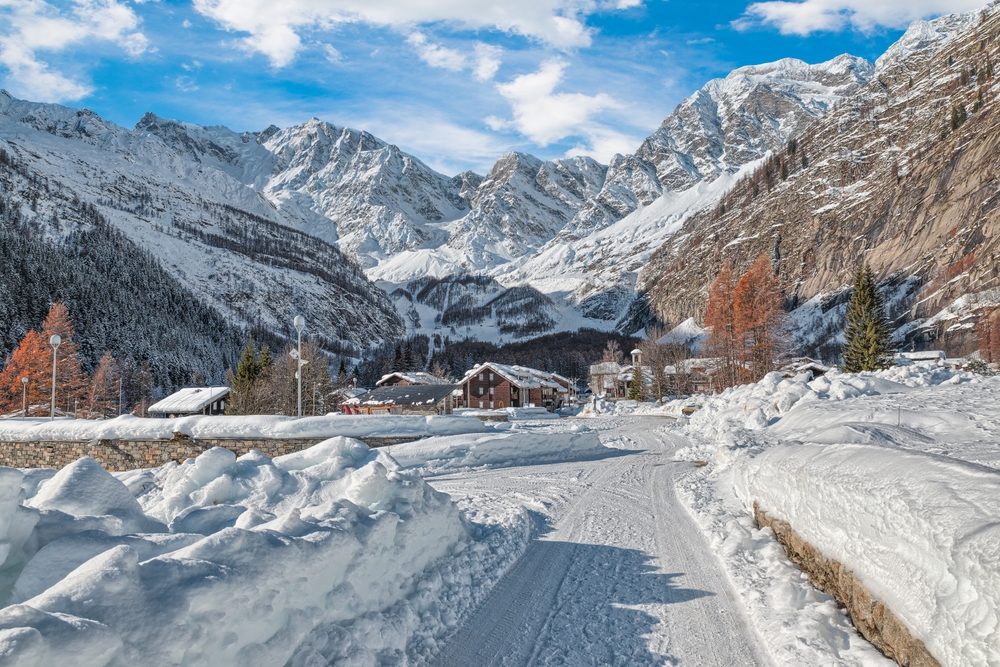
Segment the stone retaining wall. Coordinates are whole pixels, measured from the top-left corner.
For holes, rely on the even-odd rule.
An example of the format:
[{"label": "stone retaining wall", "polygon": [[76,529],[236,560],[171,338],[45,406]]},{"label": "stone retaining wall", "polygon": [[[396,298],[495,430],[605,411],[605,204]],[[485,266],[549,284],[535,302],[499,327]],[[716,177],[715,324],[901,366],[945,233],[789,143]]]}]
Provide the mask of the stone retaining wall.
[{"label": "stone retaining wall", "polygon": [[904,667],[941,667],[940,663],[929,653],[922,641],[913,637],[908,629],[882,602],[874,598],[858,579],[838,561],[826,559],[819,551],[796,534],[789,523],[769,517],[754,502],[754,514],[759,527],[769,526],[791,561],[797,564],[806,574],[813,585],[837,599],[846,609],[858,631],[886,656]]},{"label": "stone retaining wall", "polygon": [[[61,468],[84,456],[91,456],[109,471],[125,471],[159,466],[170,461],[181,462],[214,447],[220,447],[231,450],[238,456],[256,450],[271,458],[311,447],[328,438],[274,439],[199,439],[180,434],[169,440],[127,440],[6,442],[0,442],[0,465],[19,468]],[[364,437],[359,439],[372,447],[389,446],[420,439],[416,437]]]}]

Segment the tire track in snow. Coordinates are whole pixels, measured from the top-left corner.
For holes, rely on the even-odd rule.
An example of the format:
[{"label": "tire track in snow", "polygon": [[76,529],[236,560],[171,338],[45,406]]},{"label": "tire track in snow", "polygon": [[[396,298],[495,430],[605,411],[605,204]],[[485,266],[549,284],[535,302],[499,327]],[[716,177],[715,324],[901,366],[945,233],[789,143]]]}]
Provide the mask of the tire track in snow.
[{"label": "tire track in snow", "polygon": [[[485,602],[451,638],[433,663],[436,667],[587,665],[696,665],[700,666],[769,665],[758,639],[749,627],[714,554],[673,494],[673,474],[678,465],[665,456],[672,451],[653,430],[659,420],[636,420],[602,433],[603,440],[627,436],[639,451],[599,461],[531,467],[452,476],[440,486],[506,495],[541,489],[532,479],[543,476],[560,483],[575,482],[578,493],[559,489],[564,501],[552,507],[555,530],[533,541],[517,565],[499,582]],[[571,478],[553,474],[562,467],[581,472]]]}]

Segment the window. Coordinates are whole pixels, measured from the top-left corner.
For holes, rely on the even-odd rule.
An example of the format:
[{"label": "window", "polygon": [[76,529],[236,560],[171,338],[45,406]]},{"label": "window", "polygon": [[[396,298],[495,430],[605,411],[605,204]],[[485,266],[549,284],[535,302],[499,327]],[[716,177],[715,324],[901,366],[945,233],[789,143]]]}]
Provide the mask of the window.
[{"label": "window", "polygon": [[484,388],[483,387],[479,387],[479,395],[483,395],[484,392]]},{"label": "window", "polygon": [[484,403],[481,399],[479,402],[479,408],[483,408],[484,407]]},{"label": "window", "polygon": [[493,381],[494,379],[494,375],[493,373],[489,373],[489,377],[490,381]]},{"label": "window", "polygon": [[478,380],[482,381],[484,377],[483,373],[479,373],[478,376]]},{"label": "window", "polygon": [[494,408],[494,402],[491,400],[489,403],[490,410]]},{"label": "window", "polygon": [[491,396],[494,395],[494,390],[495,388],[491,386],[489,390],[489,392]]}]

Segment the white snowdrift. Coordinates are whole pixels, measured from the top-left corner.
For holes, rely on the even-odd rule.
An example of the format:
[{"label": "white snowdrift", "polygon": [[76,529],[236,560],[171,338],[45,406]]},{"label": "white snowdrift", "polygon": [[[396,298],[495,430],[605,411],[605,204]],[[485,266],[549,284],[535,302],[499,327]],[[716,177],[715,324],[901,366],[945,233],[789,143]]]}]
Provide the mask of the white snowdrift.
[{"label": "white snowdrift", "polygon": [[472,417],[446,416],[395,416],[332,415],[298,418],[279,416],[198,416],[168,419],[142,418],[126,415],[111,420],[39,419],[0,419],[0,441],[87,441],[103,439],[143,440],[168,439],[178,432],[197,438],[227,438],[242,439],[360,437],[374,436],[395,437],[416,437],[484,432],[485,428],[481,421]]},{"label": "white snowdrift", "polygon": [[[990,653],[997,647],[997,554],[979,542],[978,531],[996,541],[998,506],[979,481],[996,479],[996,474],[974,463],[1000,467],[996,444],[1000,437],[1000,380],[952,370],[929,363],[859,374],[830,373],[812,382],[770,374],[758,383],[736,387],[706,399],[679,427],[690,445],[677,451],[677,458],[710,462],[707,467],[691,469],[678,480],[678,492],[719,554],[759,631],[768,638],[776,665],[818,664],[862,666],[890,664],[848,626],[831,598],[811,588],[766,531],[756,530],[750,512],[756,499],[767,512],[785,520],[819,551],[851,568],[946,665],[973,664],[1000,665]],[[682,402],[666,406],[679,410]]]},{"label": "white snowdrift", "polygon": [[[10,605],[0,611],[0,654],[9,665],[281,665],[289,661],[314,630],[388,609],[414,593],[418,575],[438,558],[461,553],[472,544],[455,505],[411,473],[401,471],[392,459],[353,439],[334,438],[307,450],[272,460],[254,452],[237,459],[230,451],[216,448],[182,464],[122,475],[126,485],[85,457],[45,480],[0,467],[0,543],[2,594]],[[377,655],[364,646],[355,647],[359,664],[377,664]]]},{"label": "white snowdrift", "polygon": [[851,570],[877,598],[883,601],[944,665],[1000,665],[1000,472],[945,457],[870,445],[784,445],[771,448],[756,457],[740,461],[734,472],[736,492],[748,506],[756,500],[768,514],[790,523],[803,539]]},{"label": "white snowdrift", "polygon": [[459,469],[489,466],[511,466],[597,458],[614,454],[613,450],[603,445],[597,433],[585,426],[561,424],[553,427],[541,426],[516,427],[484,435],[437,437],[391,447],[391,455],[403,468],[419,470],[423,474],[451,472]]}]

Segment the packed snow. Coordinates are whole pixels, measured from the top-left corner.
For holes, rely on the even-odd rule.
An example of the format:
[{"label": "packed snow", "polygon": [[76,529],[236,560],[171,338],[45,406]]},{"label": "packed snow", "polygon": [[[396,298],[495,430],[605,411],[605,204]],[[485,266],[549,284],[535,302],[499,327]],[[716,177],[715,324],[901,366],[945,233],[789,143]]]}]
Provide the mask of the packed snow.
[{"label": "packed snow", "polygon": [[[183,463],[110,475],[88,456],[58,471],[0,468],[0,602],[0,651],[7,665],[201,664],[222,665],[420,665],[482,600],[527,547],[533,525],[523,504],[495,499],[488,502],[455,501],[429,487],[411,468],[441,472],[533,461],[591,459],[614,452],[582,423],[560,433],[546,422],[499,423],[488,435],[478,418],[414,419],[394,417],[393,421],[422,423],[423,432],[460,433],[455,424],[478,424],[471,434],[433,437],[417,443],[375,450],[352,438],[335,437],[303,451],[271,459],[253,451],[242,457],[217,447]],[[228,433],[260,429],[265,420],[246,419],[243,431],[230,419]]]},{"label": "packed snow", "polygon": [[[717,395],[659,405],[620,401],[569,419],[480,423],[472,433],[448,433],[375,451],[349,437],[336,437],[301,452],[272,459],[215,448],[183,463],[110,475],[88,457],[58,471],[0,469],[0,651],[9,664],[149,665],[473,665],[478,651],[492,651],[511,664],[576,664],[590,656],[604,656],[609,664],[661,664],[677,659],[707,665],[747,664],[885,666],[890,662],[860,637],[834,599],[812,587],[767,530],[756,529],[750,510],[754,502],[795,529],[826,556],[841,561],[922,640],[943,665],[1000,665],[998,642],[1000,474],[1000,381],[923,362],[877,373],[784,379],[776,374]],[[424,435],[444,420],[420,418]],[[264,428],[248,418],[244,431]]]}]

